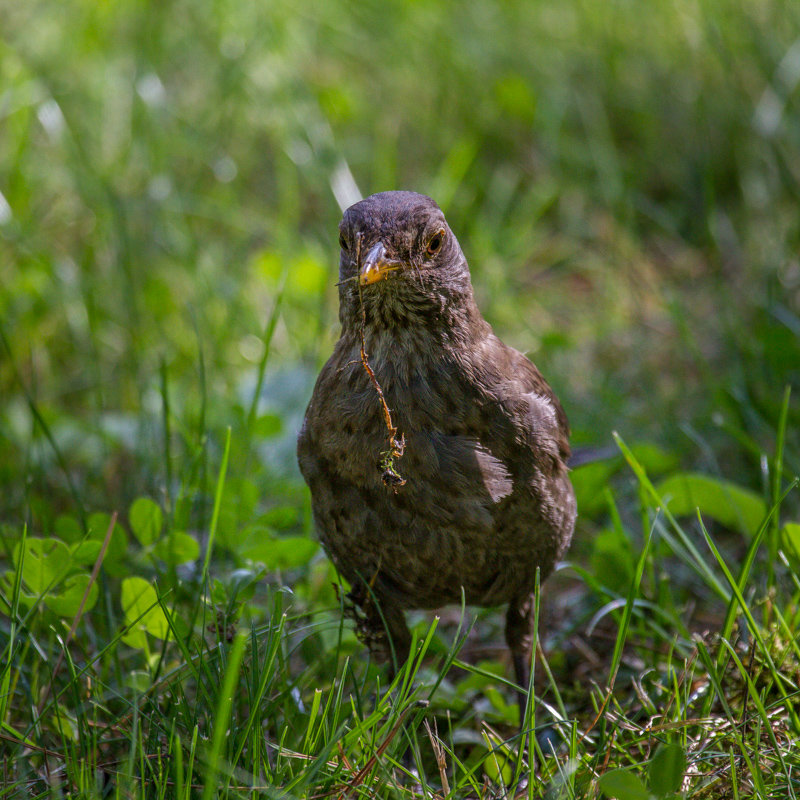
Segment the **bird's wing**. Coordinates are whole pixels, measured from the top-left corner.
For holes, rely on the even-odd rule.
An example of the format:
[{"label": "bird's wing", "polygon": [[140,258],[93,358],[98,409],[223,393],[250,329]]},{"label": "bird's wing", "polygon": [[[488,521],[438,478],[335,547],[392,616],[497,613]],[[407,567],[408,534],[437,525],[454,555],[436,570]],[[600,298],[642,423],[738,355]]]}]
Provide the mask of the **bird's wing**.
[{"label": "bird's wing", "polygon": [[567,460],[570,455],[569,435],[570,431],[567,416],[556,395],[534,364],[526,357],[512,348],[506,348],[511,351],[514,370],[523,386],[531,405],[530,415],[536,417],[548,430],[555,440],[557,446],[562,459]]},{"label": "bird's wing", "polygon": [[[511,425],[518,436],[522,436],[530,448],[550,454],[557,460],[566,461],[570,455],[568,419],[555,394],[534,364],[518,351],[506,345],[494,335],[490,335],[476,352],[472,366],[479,375],[478,384],[488,388],[488,394],[496,413],[490,426]],[[507,439],[510,431],[503,431],[503,438]]]}]

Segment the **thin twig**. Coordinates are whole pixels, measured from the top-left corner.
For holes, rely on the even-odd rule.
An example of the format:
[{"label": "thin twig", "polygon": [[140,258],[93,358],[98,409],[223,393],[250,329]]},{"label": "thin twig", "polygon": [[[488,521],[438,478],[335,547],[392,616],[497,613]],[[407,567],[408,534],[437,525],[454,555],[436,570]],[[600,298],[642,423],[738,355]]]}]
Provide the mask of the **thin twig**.
[{"label": "thin twig", "polygon": [[[405,485],[406,480],[396,471],[394,460],[402,457],[405,447],[405,440],[403,434],[397,435],[397,429],[393,422],[390,410],[386,401],[383,391],[369,362],[365,339],[366,313],[363,297],[361,281],[357,280],[357,285],[361,313],[360,340],[360,360],[378,396],[388,434],[388,450],[382,452],[378,467],[382,472],[382,480],[385,486],[390,487],[396,492],[399,487]],[[356,264],[359,275],[361,267],[361,234],[356,237]]]}]

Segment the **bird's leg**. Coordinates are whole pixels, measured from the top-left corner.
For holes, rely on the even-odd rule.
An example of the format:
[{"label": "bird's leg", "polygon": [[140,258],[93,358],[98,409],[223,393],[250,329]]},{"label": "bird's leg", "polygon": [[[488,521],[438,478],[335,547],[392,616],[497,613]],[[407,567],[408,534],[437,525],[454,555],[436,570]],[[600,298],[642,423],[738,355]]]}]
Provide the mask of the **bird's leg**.
[{"label": "bird's leg", "polygon": [[[408,660],[410,655],[411,636],[403,611],[394,606],[386,604],[381,607],[383,615],[381,623],[386,634],[386,640],[382,643],[385,647],[385,657],[388,663],[388,683],[392,682]],[[413,776],[415,774],[412,748],[409,744],[403,751],[401,758],[401,763],[406,773]]]},{"label": "bird's leg", "polygon": [[[356,635],[368,648],[372,656],[379,663],[387,663],[388,685],[390,685],[409,658],[411,641],[411,635],[402,610],[388,603],[381,604],[372,593],[364,597],[351,591],[351,598],[360,605],[362,616],[356,617]],[[401,758],[402,764],[408,773],[413,773],[413,759],[410,747],[406,747]]]},{"label": "bird's leg", "polygon": [[371,587],[359,582],[348,595],[348,599],[352,601],[350,616],[354,619],[357,637],[367,646],[372,656],[379,663],[388,663],[390,683],[408,659],[411,641],[411,636],[402,610],[386,601],[381,601],[373,592]]},{"label": "bird's leg", "polygon": [[530,674],[529,664],[532,634],[533,610],[533,595],[529,595],[520,600],[510,601],[507,612],[505,632],[506,640],[512,656],[516,682],[518,686],[517,695],[521,730],[524,725],[525,710]]},{"label": "bird's leg", "polygon": [[409,658],[411,641],[411,635],[407,625],[403,611],[394,606],[386,604],[381,607],[382,616],[378,620],[385,637],[381,643],[384,653],[384,659],[389,663],[389,678],[391,682]]}]

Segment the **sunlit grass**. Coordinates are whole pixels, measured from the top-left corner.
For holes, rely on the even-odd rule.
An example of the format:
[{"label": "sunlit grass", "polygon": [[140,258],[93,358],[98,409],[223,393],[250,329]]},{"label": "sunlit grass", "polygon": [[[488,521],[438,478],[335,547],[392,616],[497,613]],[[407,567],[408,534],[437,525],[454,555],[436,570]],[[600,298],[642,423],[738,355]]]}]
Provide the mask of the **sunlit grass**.
[{"label": "sunlit grass", "polygon": [[[3,659],[3,739],[12,760],[8,785],[41,796],[70,791],[101,797],[105,783],[124,795],[178,797],[197,792],[210,796],[314,796],[331,792],[377,797],[435,794],[447,784],[450,797],[494,797],[515,785],[530,797],[585,797],[612,786],[646,787],[659,798],[680,789],[689,796],[725,797],[732,792],[795,792],[796,755],[791,745],[796,734],[798,575],[780,544],[780,562],[770,574],[763,571],[770,521],[797,484],[783,485],[777,504],[763,517],[740,564],[723,555],[703,521],[703,505],[715,497],[698,494],[700,527],[674,517],[632,451],[619,443],[640,485],[640,530],[611,513],[625,540],[642,541],[636,553],[619,542],[618,563],[633,559],[628,576],[613,590],[574,564],[561,572],[577,572],[570,593],[580,600],[571,613],[557,612],[566,631],[540,627],[536,676],[523,730],[534,734],[524,751],[503,661],[478,661],[458,654],[467,641],[481,647],[463,611],[460,627],[440,638],[435,621],[414,627],[419,652],[388,688],[381,668],[369,666],[336,604],[315,607],[280,583],[255,591],[260,573],[242,569],[208,580],[201,569],[180,579],[155,561],[153,600],[126,616],[127,625],[103,644],[98,638],[107,624],[100,608],[84,616],[76,646],[64,649],[64,632],[70,620],[42,614],[59,581],[38,598],[21,598],[33,579],[21,562],[3,592],[11,624]],[[223,471],[211,519],[219,518],[225,486]],[[537,775],[531,780],[531,754],[536,753]],[[580,620],[579,608],[591,613],[591,620]],[[690,573],[676,583],[682,564]],[[154,624],[159,608],[166,626]],[[678,559],[667,573],[661,563]],[[106,581],[106,598],[117,604]]]}]

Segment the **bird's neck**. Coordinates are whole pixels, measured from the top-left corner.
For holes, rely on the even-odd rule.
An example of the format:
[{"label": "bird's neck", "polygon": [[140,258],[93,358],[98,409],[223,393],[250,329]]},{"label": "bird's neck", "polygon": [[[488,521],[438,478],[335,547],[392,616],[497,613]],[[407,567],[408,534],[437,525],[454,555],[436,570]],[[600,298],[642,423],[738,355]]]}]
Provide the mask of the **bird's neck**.
[{"label": "bird's neck", "polygon": [[471,297],[468,302],[433,313],[408,317],[384,318],[366,316],[343,324],[342,338],[346,350],[360,354],[363,333],[363,344],[372,365],[386,365],[393,372],[410,374],[422,372],[439,364],[443,358],[456,358],[458,354],[473,351],[491,332],[491,328],[482,317]]}]

